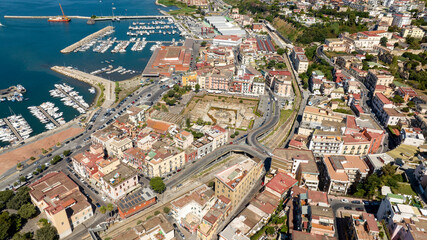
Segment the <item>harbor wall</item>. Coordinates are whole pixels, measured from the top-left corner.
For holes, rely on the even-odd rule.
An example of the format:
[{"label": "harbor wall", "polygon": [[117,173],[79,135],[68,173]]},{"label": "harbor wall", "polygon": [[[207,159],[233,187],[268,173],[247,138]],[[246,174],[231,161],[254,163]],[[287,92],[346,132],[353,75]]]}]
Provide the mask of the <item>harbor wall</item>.
[{"label": "harbor wall", "polygon": [[[4,16],[5,19],[45,19],[54,18],[58,16]],[[90,19],[90,17],[82,16],[67,16],[68,18],[73,19]]]},{"label": "harbor wall", "polygon": [[108,26],[88,36],[73,44],[61,50],[60,52],[66,54],[64,53],[69,53],[73,51],[77,48],[89,42],[93,39],[98,37],[103,34],[104,34],[109,31],[114,29],[114,27],[110,26]]},{"label": "harbor wall", "polygon": [[105,88],[104,92],[105,100],[102,106],[102,107],[107,108],[109,108],[115,101],[115,82],[96,76],[90,74],[85,72],[79,71],[79,70],[68,67],[56,66],[51,67],[51,71],[52,70],[59,73],[64,75],[90,84],[98,89],[99,89],[98,83],[103,84]]}]

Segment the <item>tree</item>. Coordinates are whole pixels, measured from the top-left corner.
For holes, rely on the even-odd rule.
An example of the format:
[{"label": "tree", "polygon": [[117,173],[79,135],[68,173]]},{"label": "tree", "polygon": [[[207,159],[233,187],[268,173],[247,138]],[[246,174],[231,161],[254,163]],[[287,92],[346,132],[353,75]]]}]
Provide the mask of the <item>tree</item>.
[{"label": "tree", "polygon": [[0,239],[7,239],[9,235],[9,232],[12,226],[12,221],[8,212],[6,211],[5,211],[0,214]]},{"label": "tree", "polygon": [[403,103],[404,101],[404,100],[401,96],[396,94],[392,99],[393,102],[396,103]]},{"label": "tree", "polygon": [[20,209],[19,208],[18,213],[22,218],[27,219],[28,219],[32,217],[36,214],[37,211],[34,205],[30,203],[28,203],[23,205],[22,205]]},{"label": "tree", "polygon": [[106,209],[109,213],[110,212],[114,210],[114,207],[112,203],[108,203],[106,207]]},{"label": "tree", "polygon": [[56,228],[51,226],[46,226],[42,228],[37,230],[35,240],[55,240],[59,239]]},{"label": "tree", "polygon": [[195,92],[198,93],[200,89],[200,85],[198,84],[196,84],[195,87]]},{"label": "tree", "polygon": [[150,180],[150,185],[153,190],[158,193],[162,193],[166,188],[165,184],[164,183],[162,178],[160,177],[155,177]]},{"label": "tree", "polygon": [[283,48],[279,48],[278,50],[277,48],[277,54],[282,55],[286,52],[285,51]]},{"label": "tree", "polygon": [[41,224],[41,227],[49,226],[50,225],[47,219],[46,218],[42,218],[38,221],[39,227]]},{"label": "tree", "polygon": [[26,181],[26,177],[25,176],[21,176],[19,179],[20,182],[25,182]]},{"label": "tree", "polygon": [[71,151],[69,150],[64,150],[63,153],[64,156],[69,156],[71,153]]},{"label": "tree", "polygon": [[186,121],[186,127],[189,128],[191,127],[191,123],[190,118],[187,118]]},{"label": "tree", "polygon": [[155,217],[156,216],[160,214],[160,211],[156,210],[154,213]]},{"label": "tree", "polygon": [[27,232],[23,234],[19,233],[17,233],[13,236],[12,240],[32,240],[33,238],[33,233],[31,232]]},{"label": "tree", "polygon": [[14,195],[14,192],[11,190],[7,190],[3,191],[0,191],[0,202],[5,203],[9,201]]},{"label": "tree", "polygon": [[288,231],[288,226],[285,224],[283,224],[280,230],[281,233],[287,233]]},{"label": "tree", "polygon": [[172,89],[173,90],[169,90],[167,94],[168,97],[173,97],[175,93],[176,92]]},{"label": "tree", "polygon": [[276,232],[274,228],[275,227],[269,226],[265,229],[265,231],[266,233],[271,236],[272,234],[273,236]]},{"label": "tree", "polygon": [[201,43],[201,47],[205,47],[207,44],[207,42],[206,41],[202,41]]},{"label": "tree", "polygon": [[386,47],[387,45],[388,39],[386,37],[382,37],[380,40],[380,42],[381,46]]},{"label": "tree", "polygon": [[396,167],[394,166],[390,163],[391,164],[387,164],[383,166],[381,170],[382,170],[382,174],[385,176],[391,176],[395,175],[396,171]]},{"label": "tree", "polygon": [[17,168],[21,168],[22,166],[21,162],[20,164],[19,162],[17,165]]},{"label": "tree", "polygon": [[99,209],[99,211],[103,214],[105,214],[107,210],[105,206],[101,206]]},{"label": "tree", "polygon": [[28,187],[21,187],[16,193],[7,203],[7,208],[12,209],[18,210],[22,207],[21,206],[30,202],[29,189]]},{"label": "tree", "polygon": [[163,210],[164,213],[167,214],[170,212],[170,208],[166,207],[164,207]]}]

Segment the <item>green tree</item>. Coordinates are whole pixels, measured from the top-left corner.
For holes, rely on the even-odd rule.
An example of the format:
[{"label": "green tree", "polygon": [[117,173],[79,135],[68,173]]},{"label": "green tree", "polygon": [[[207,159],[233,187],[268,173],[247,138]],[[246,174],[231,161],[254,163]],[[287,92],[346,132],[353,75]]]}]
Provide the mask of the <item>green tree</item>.
[{"label": "green tree", "polygon": [[205,47],[207,44],[207,42],[206,41],[202,41],[201,43],[201,47]]},{"label": "green tree", "polygon": [[58,240],[59,238],[56,228],[51,226],[46,226],[42,228],[37,230],[35,240]]},{"label": "green tree", "polygon": [[18,213],[22,218],[27,219],[28,219],[34,216],[37,212],[36,208],[33,204],[29,203],[22,205],[20,209],[19,208]]},{"label": "green tree", "polygon": [[29,188],[27,187],[21,187],[16,193],[7,203],[7,208],[12,209],[18,210],[20,209],[22,205],[29,203],[30,203]]},{"label": "green tree", "polygon": [[71,153],[71,151],[69,150],[64,150],[63,153],[64,156],[69,156]]},{"label": "green tree", "polygon": [[271,236],[275,234],[276,232],[274,228],[275,227],[269,226],[265,229],[266,234]]},{"label": "green tree", "polygon": [[150,180],[150,185],[153,190],[158,193],[162,193],[166,188],[165,184],[164,183],[162,178],[160,177],[155,177]]},{"label": "green tree", "polygon": [[277,48],[277,54],[282,55],[286,52],[285,51],[283,48],[279,48],[278,50]]},{"label": "green tree", "polygon": [[10,217],[9,213],[6,211],[5,211],[0,214],[0,239],[7,239],[9,235],[9,232],[12,227],[12,220]]},{"label": "green tree", "polygon": [[107,210],[105,206],[101,206],[99,209],[99,211],[103,214],[105,214]]},{"label": "green tree", "polygon": [[26,177],[25,176],[21,176],[19,179],[20,182],[25,182],[26,181]]},{"label": "green tree", "polygon": [[395,175],[396,171],[396,167],[394,166],[390,163],[391,164],[387,164],[383,166],[381,170],[383,175],[386,176],[391,176]]},{"label": "green tree", "polygon": [[50,225],[47,219],[45,218],[41,218],[38,222],[42,227],[49,226]]},{"label": "green tree", "polygon": [[283,224],[280,230],[281,233],[287,233],[288,231],[288,226],[285,224]]},{"label": "green tree", "polygon": [[168,97],[173,97],[175,93],[176,92],[172,89],[173,90],[169,90],[167,94]]},{"label": "green tree", "polygon": [[381,46],[386,47],[387,45],[388,39],[386,37],[382,37],[380,40],[380,42]]},{"label": "green tree", "polygon": [[5,203],[11,199],[14,196],[14,192],[11,190],[7,190],[3,191],[0,191],[0,202]]},{"label": "green tree", "polygon": [[198,93],[200,89],[200,85],[198,84],[196,84],[195,87],[195,92]]},{"label": "green tree", "polygon": [[23,234],[19,233],[17,233],[13,236],[12,240],[32,240],[33,238],[33,233],[31,232],[27,232]]},{"label": "green tree", "polygon": [[404,100],[401,96],[396,94],[392,99],[393,102],[396,103],[403,103],[404,101]]},{"label": "green tree", "polygon": [[160,211],[156,210],[154,213],[155,217],[156,216],[160,214]]},{"label": "green tree", "polygon": [[164,207],[163,210],[164,213],[167,214],[170,212],[170,208],[166,207]]},{"label": "green tree", "polygon": [[186,127],[189,128],[191,127],[191,123],[190,118],[187,118],[186,121]]},{"label": "green tree", "polygon": [[108,203],[106,207],[106,209],[109,213],[110,212],[114,210],[114,207],[112,203]]}]

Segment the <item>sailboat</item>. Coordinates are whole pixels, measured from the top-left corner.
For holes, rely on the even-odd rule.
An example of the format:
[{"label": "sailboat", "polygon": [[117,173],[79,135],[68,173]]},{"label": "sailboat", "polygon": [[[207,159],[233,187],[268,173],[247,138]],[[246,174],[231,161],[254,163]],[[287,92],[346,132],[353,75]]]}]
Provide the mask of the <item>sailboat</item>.
[{"label": "sailboat", "polygon": [[49,22],[70,22],[71,20],[71,19],[65,16],[64,12],[60,3],[59,4],[62,14],[62,16],[58,16],[53,18],[49,18],[48,21]]},{"label": "sailboat", "polygon": [[0,21],[0,27],[3,26],[4,26]]}]

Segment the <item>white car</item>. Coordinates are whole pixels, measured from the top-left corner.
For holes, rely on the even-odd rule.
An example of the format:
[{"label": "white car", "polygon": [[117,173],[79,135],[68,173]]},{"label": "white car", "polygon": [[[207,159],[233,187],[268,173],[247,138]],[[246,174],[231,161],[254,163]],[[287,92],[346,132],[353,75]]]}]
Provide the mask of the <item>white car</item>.
[{"label": "white car", "polygon": [[350,202],[346,199],[342,199],[341,202],[345,203],[349,203]]}]

